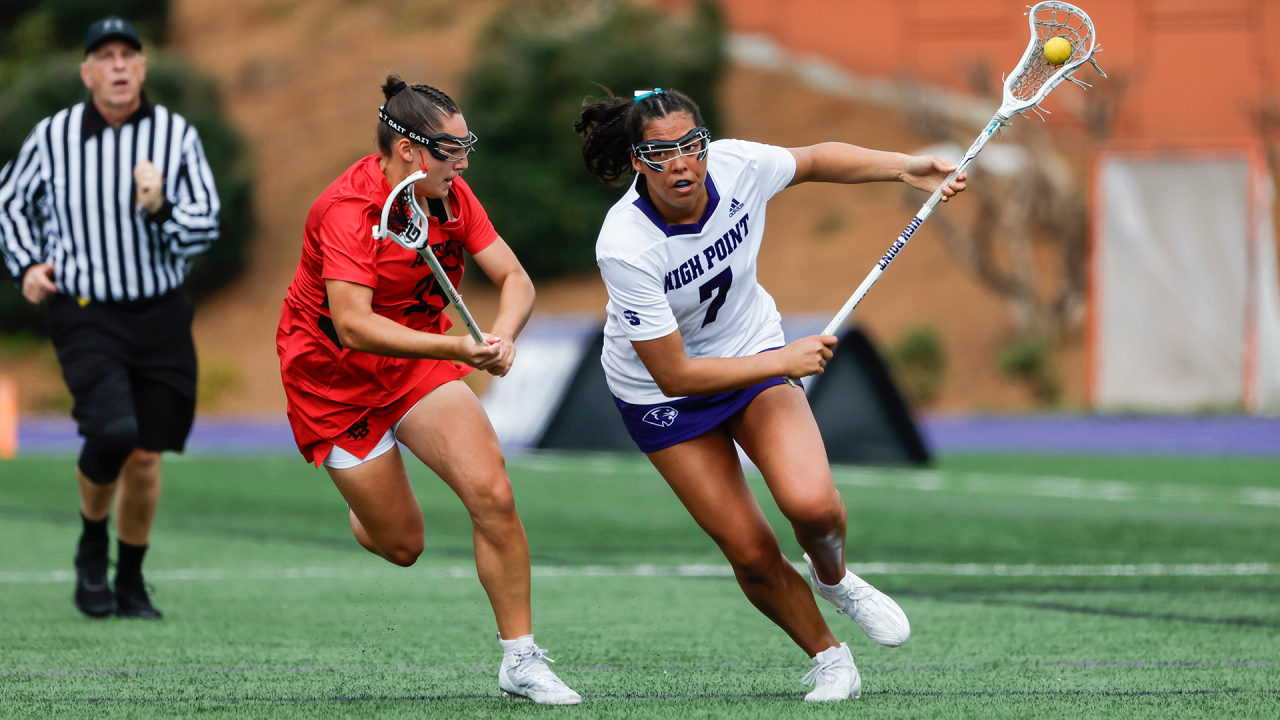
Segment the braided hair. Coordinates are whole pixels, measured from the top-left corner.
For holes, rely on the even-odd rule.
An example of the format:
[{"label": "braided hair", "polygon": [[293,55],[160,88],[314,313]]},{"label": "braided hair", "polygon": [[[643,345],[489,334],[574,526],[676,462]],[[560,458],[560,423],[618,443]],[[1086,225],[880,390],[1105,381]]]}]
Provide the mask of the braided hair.
[{"label": "braided hair", "polygon": [[588,171],[607,184],[614,184],[633,170],[631,163],[632,147],[643,139],[644,128],[650,120],[685,111],[692,117],[695,126],[705,125],[699,107],[692,99],[677,90],[665,90],[651,94],[636,102],[631,98],[614,96],[608,88],[601,86],[608,97],[602,101],[591,103],[583,101],[580,120],[574,123],[574,130],[584,137],[583,155]]},{"label": "braided hair", "polygon": [[[385,98],[385,105],[387,113],[419,135],[429,135],[440,131],[444,120],[460,113],[460,108],[449,95],[435,87],[423,84],[407,85],[397,72],[390,72],[381,88]],[[381,121],[377,127],[377,143],[382,155],[391,155],[393,145],[403,136]]]}]

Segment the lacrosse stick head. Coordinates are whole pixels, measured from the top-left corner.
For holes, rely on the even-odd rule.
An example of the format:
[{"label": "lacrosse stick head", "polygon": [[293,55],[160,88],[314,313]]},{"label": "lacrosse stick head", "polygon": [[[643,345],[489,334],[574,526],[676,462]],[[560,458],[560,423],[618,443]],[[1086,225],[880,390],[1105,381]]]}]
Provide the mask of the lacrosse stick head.
[{"label": "lacrosse stick head", "polygon": [[[1017,67],[1004,81],[1004,98],[999,114],[1005,119],[1035,107],[1065,78],[1081,84],[1070,76],[1085,63],[1094,63],[1093,56],[1100,49],[1097,45],[1093,22],[1085,12],[1068,3],[1051,0],[1033,5],[1027,13],[1031,32],[1031,39]],[[1065,63],[1058,65],[1049,63],[1044,56],[1044,43],[1055,37],[1061,37],[1071,43],[1072,53]]]},{"label": "lacrosse stick head", "polygon": [[389,238],[404,247],[413,250],[418,250],[426,246],[428,238],[428,218],[416,200],[414,188],[415,183],[428,175],[424,171],[415,171],[397,185],[384,203],[379,225],[374,232],[375,239],[381,241]]}]

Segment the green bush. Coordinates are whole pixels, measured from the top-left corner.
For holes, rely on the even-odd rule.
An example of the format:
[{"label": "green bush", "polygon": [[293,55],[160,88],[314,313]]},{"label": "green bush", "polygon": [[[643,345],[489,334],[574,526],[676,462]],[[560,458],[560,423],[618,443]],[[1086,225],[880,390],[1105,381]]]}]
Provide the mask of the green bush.
[{"label": "green bush", "polygon": [[1036,400],[1042,405],[1051,406],[1057,404],[1061,394],[1061,384],[1052,366],[1051,350],[1043,339],[1035,335],[1028,334],[1014,340],[1002,349],[999,360],[1000,371],[1005,375],[1020,381],[1026,385]]},{"label": "green bush", "polygon": [[478,39],[480,60],[468,75],[462,107],[471,130],[480,137],[479,151],[466,175],[502,235],[533,277],[544,278],[595,269],[594,245],[603,217],[622,191],[601,184],[584,168],[580,138],[572,129],[585,96],[602,97],[601,84],[621,95],[656,86],[680,89],[698,102],[713,134],[718,126],[717,87],[724,59],[724,33],[718,8],[709,1],[698,2],[689,16],[675,16],[633,3],[604,0],[528,0],[500,13]]},{"label": "green bush", "polygon": [[944,382],[947,362],[942,339],[937,329],[931,326],[920,326],[908,330],[891,349],[890,357],[898,378],[903,382],[904,391],[913,405],[927,406],[936,400]]},{"label": "green bush", "polygon": [[[207,252],[196,257],[186,283],[187,290],[199,299],[235,278],[244,266],[253,228],[251,201],[252,170],[246,144],[222,117],[219,94],[215,82],[175,57],[154,51],[148,52],[147,96],[153,102],[164,105],[186,117],[199,132],[223,204],[220,215],[221,236]],[[5,87],[0,88],[0,163],[11,162],[37,121],[88,98],[77,70],[82,54],[76,52],[46,56],[26,63]],[[26,302],[11,282],[0,282],[0,333],[44,332],[43,310]]]}]

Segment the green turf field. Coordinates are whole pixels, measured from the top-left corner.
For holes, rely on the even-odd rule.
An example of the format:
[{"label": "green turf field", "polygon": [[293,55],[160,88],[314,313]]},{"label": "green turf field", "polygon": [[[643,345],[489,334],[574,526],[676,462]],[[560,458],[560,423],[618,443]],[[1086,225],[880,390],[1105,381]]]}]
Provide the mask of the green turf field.
[{"label": "green turf field", "polygon": [[[50,716],[139,717],[496,717],[538,715],[569,717],[1280,717],[1280,460],[1003,457],[952,457],[929,472],[839,469],[836,477],[850,511],[849,561],[869,564],[867,578],[894,596],[912,619],[913,639],[900,649],[871,644],[851,622],[829,611],[837,635],[850,643],[865,682],[862,700],[818,707],[801,701],[808,659],[743,599],[720,556],[642,457],[541,456],[512,461],[511,473],[533,553],[535,632],[563,678],[588,699],[578,708],[542,708],[500,699],[495,676],[499,657],[491,614],[472,567],[467,514],[445,487],[413,461],[411,471],[427,519],[427,550],[415,568],[397,569],[365,553],[349,535],[344,505],[325,475],[293,457],[171,457],[147,570],[166,618],[159,622],[85,619],[71,605],[70,561],[78,531],[71,458],[30,458],[0,463],[0,717]],[[757,477],[755,486],[790,558],[800,552]]]}]

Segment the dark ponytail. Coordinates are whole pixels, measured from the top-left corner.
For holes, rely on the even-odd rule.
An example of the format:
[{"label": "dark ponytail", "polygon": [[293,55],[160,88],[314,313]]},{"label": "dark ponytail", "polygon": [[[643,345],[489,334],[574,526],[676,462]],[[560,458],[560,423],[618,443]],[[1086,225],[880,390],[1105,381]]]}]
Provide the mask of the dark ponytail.
[{"label": "dark ponytail", "polygon": [[601,86],[608,96],[602,101],[591,103],[583,100],[581,119],[573,124],[575,131],[584,137],[583,156],[588,170],[606,184],[614,184],[633,170],[631,163],[632,146],[642,140],[645,126],[650,120],[681,112],[689,113],[696,127],[704,124],[700,110],[694,101],[679,91],[669,90],[654,93],[637,102],[630,98],[614,96],[609,89]]},{"label": "dark ponytail", "polygon": [[[407,85],[397,72],[390,72],[381,88],[386,101],[385,106],[387,114],[412,131],[422,135],[429,135],[440,131],[444,120],[460,113],[460,108],[450,96],[435,87],[427,85]],[[377,128],[377,144],[383,155],[390,155],[394,144],[403,136],[384,123],[380,121]]]}]

